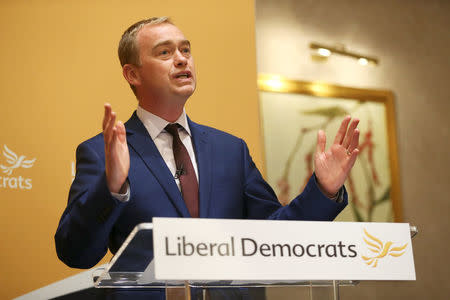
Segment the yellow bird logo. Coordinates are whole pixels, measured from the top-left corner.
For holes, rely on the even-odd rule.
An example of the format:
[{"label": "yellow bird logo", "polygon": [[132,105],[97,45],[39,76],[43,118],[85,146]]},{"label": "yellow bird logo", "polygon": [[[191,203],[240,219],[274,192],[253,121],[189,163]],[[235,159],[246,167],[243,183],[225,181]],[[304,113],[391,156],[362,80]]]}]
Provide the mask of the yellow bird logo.
[{"label": "yellow bird logo", "polygon": [[19,156],[8,148],[5,144],[4,147],[3,153],[6,158],[6,161],[10,164],[9,166],[5,166],[0,164],[0,167],[5,174],[10,175],[11,175],[13,170],[20,167],[25,168],[31,168],[36,160],[36,158],[30,160],[24,159],[27,158],[23,155]]},{"label": "yellow bird logo", "polygon": [[382,241],[370,234],[364,228],[364,232],[367,237],[363,237],[364,242],[368,245],[368,249],[376,254],[375,256],[371,257],[362,256],[366,264],[373,267],[377,267],[378,263],[378,260],[383,258],[389,255],[395,257],[401,256],[405,253],[404,249],[406,248],[408,243],[402,246],[398,247],[392,247],[394,242],[388,241],[384,245]]}]

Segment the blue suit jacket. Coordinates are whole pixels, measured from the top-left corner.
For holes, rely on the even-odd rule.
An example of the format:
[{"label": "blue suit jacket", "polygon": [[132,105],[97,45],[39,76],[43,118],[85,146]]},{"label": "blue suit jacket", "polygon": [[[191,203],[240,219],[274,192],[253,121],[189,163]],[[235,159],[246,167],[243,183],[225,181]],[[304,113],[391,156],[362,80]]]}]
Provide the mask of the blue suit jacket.
[{"label": "blue suit jacket", "polygon": [[[100,134],[80,144],[77,150],[77,172],[70,190],[68,204],[61,218],[55,237],[56,248],[59,258],[70,267],[91,268],[106,254],[108,246],[112,253],[116,252],[135,225],[144,222],[152,222],[152,217],[190,217],[189,213],[173,177],[143,124],[135,114],[125,123],[130,156],[130,168],[128,177],[131,193],[129,202],[121,202],[111,196],[106,184],[104,160],[104,137]],[[199,214],[203,218],[310,220],[333,220],[348,202],[346,193],[342,203],[337,203],[324,196],[318,188],[313,175],[302,194],[295,198],[288,206],[282,207],[270,186],[265,182],[250,156],[247,146],[243,140],[221,131],[194,123],[188,119],[198,166],[199,180]]]}]

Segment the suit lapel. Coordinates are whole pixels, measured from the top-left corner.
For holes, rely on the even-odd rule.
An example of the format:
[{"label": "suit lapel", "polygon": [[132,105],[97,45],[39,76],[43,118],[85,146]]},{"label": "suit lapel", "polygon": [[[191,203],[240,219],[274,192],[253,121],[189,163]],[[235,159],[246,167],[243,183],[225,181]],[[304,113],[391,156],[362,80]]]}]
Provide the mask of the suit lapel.
[{"label": "suit lapel", "polygon": [[[172,175],[150,136],[149,135],[145,127],[139,119],[135,112],[129,120],[125,124],[127,135],[127,142],[131,148],[133,148],[143,161],[149,170],[163,188],[171,201],[182,217],[190,217],[190,215],[184,201]],[[140,180],[145,181],[145,177]]]},{"label": "suit lapel", "polygon": [[211,200],[211,189],[213,177],[212,166],[213,162],[212,157],[212,146],[210,142],[208,142],[208,134],[203,126],[201,126],[193,122],[188,118],[188,121],[192,136],[193,144],[196,157],[199,177],[199,206],[200,204],[199,215],[201,217],[208,217],[209,211],[209,207]]}]

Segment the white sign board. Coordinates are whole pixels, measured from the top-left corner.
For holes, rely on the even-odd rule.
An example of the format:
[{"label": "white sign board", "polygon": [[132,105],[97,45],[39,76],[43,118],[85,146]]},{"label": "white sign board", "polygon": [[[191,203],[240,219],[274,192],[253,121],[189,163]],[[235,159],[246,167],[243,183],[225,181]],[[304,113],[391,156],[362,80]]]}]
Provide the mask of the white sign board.
[{"label": "white sign board", "polygon": [[162,280],[415,280],[415,272],[409,224],[403,223],[371,223],[292,221],[238,220],[171,218],[153,218],[154,229],[155,273],[157,279]]}]

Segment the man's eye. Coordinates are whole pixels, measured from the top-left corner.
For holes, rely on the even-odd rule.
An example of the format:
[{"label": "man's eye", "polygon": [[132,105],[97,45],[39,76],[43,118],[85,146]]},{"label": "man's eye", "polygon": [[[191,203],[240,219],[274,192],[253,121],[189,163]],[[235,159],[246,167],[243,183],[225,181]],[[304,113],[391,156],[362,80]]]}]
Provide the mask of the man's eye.
[{"label": "man's eye", "polygon": [[169,51],[167,50],[162,50],[161,52],[160,50],[160,55],[165,55],[169,54]]},{"label": "man's eye", "polygon": [[190,48],[186,48],[182,49],[182,52],[185,53],[190,53]]}]

